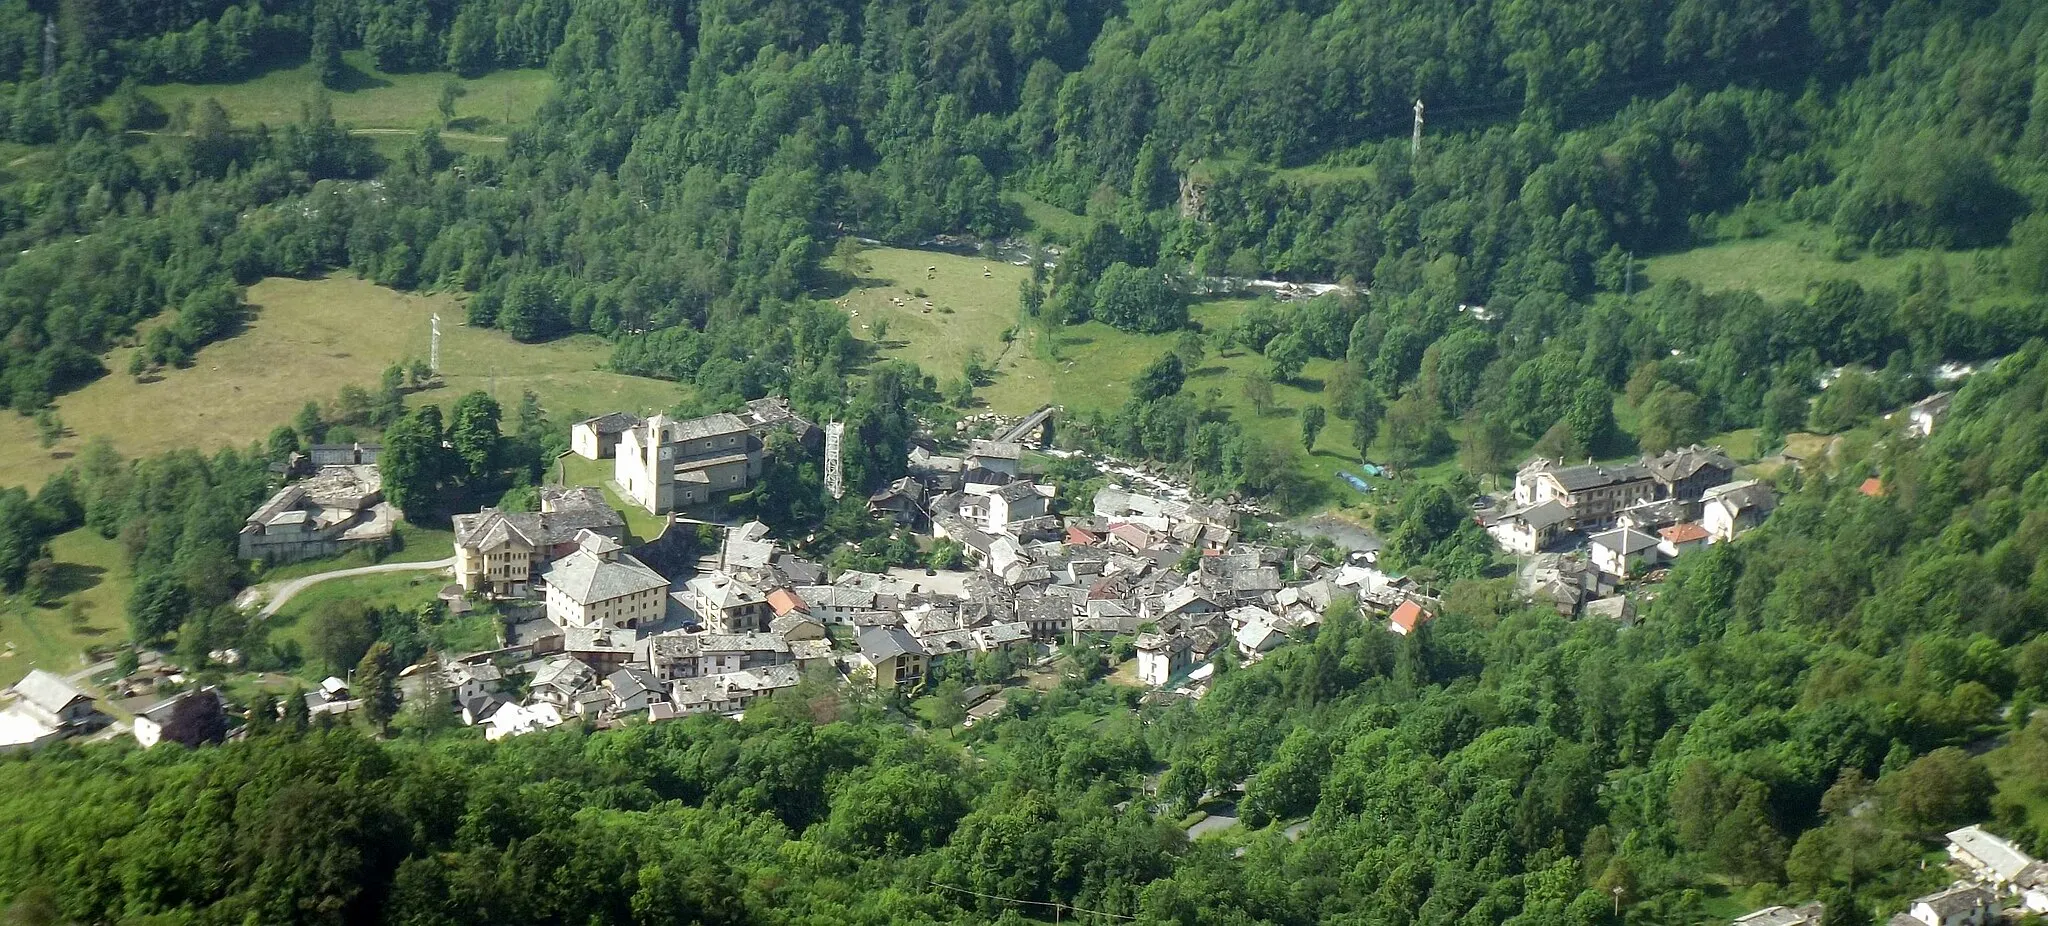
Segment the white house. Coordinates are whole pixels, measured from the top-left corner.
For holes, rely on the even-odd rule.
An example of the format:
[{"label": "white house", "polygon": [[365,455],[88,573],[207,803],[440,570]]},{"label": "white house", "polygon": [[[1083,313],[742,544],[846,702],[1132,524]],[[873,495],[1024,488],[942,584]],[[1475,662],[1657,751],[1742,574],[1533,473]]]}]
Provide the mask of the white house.
[{"label": "white house", "polygon": [[1136,643],[1138,665],[1137,676],[1142,683],[1162,688],[1197,661],[1192,639],[1186,634],[1170,634],[1146,633],[1139,636]]},{"label": "white house", "polygon": [[1710,539],[1710,534],[1703,526],[1695,522],[1684,522],[1660,528],[1657,532],[1659,539],[1658,550],[1665,559],[1675,559],[1686,553],[1705,547]]},{"label": "white house", "polygon": [[631,630],[661,622],[666,612],[669,581],[634,557],[620,552],[617,541],[586,531],[576,551],[550,565],[544,575],[547,583],[546,606],[549,619],[565,628],[596,628],[612,630]]},{"label": "white house", "polygon": [[1592,564],[1602,572],[1625,580],[1657,560],[1660,541],[1658,537],[1630,528],[1618,528],[1592,537],[1589,542]]},{"label": "white house", "polygon": [[636,415],[623,412],[613,412],[578,422],[571,427],[572,451],[586,459],[595,460],[613,458],[623,433],[644,424],[645,420]]},{"label": "white house", "polygon": [[1775,496],[1769,487],[1754,480],[1744,480],[1710,488],[1703,494],[1701,526],[1705,528],[1711,542],[1728,542],[1743,532],[1760,524],[1775,507]]},{"label": "white house", "polygon": [[1999,919],[1999,906],[1995,895],[1985,888],[1964,883],[1958,883],[1939,892],[1916,899],[1910,907],[1906,915],[1928,926],[1985,926]]},{"label": "white house", "polygon": [[179,693],[136,714],[132,728],[135,739],[142,748],[147,749],[166,741],[189,746],[220,742],[225,735],[227,725],[222,703],[217,688],[207,687]]},{"label": "white house", "polygon": [[1552,542],[1565,530],[1572,518],[1572,511],[1555,498],[1541,503],[1503,515],[1486,529],[1507,552],[1523,555],[1533,555]]}]

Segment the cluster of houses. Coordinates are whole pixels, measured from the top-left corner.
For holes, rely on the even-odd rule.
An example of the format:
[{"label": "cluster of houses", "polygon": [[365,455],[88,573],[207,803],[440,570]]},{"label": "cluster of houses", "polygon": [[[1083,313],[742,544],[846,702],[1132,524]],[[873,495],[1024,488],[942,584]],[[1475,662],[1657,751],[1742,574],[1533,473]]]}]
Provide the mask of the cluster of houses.
[{"label": "cluster of houses", "polygon": [[[693,564],[673,564],[678,582],[626,547],[623,521],[595,488],[545,487],[538,512],[483,511],[454,518],[457,594],[539,602],[538,615],[507,627],[506,649],[440,665],[434,673],[469,723],[486,725],[493,739],[578,719],[598,723],[744,711],[754,700],[798,685],[806,675],[887,689],[920,690],[945,663],[1008,654],[1012,666],[1023,666],[1059,645],[1134,648],[1140,682],[1198,695],[1212,657],[1226,649],[1249,661],[1313,630],[1337,595],[1353,594],[1398,633],[1430,620],[1432,601],[1404,581],[1362,564],[1328,563],[1287,549],[1240,542],[1235,513],[1222,506],[1103,488],[1087,514],[1056,516],[1057,488],[1024,472],[1017,442],[976,440],[959,457],[914,448],[904,477],[869,498],[871,514],[958,544],[968,568],[943,574],[844,572],[836,576],[778,544],[759,522],[727,528],[717,548]],[[758,474],[765,431],[780,430],[806,442],[818,431],[775,400],[759,400],[742,412],[684,421],[607,414],[576,425],[574,452],[619,461],[614,486],[651,510],[676,509],[749,485]],[[329,698],[346,710],[345,691]]]},{"label": "cluster of houses", "polygon": [[[0,711],[0,753],[36,750],[62,739],[104,731],[115,719],[100,709],[97,699],[68,680],[47,670],[35,669],[7,690],[13,701]],[[129,729],[139,745],[147,749],[167,742],[190,746],[221,742],[229,736],[226,704],[216,687],[200,687],[172,693],[163,698],[144,698],[127,706],[134,714]]]},{"label": "cluster of houses", "polygon": [[1541,457],[1523,466],[1516,475],[1512,503],[1482,516],[1482,523],[1505,551],[1526,556],[1584,541],[1593,567],[1612,585],[1637,579],[1658,565],[1710,544],[1729,541],[1765,520],[1777,503],[1771,487],[1754,480],[1734,480],[1736,465],[1721,449],[1694,445],[1624,464],[1588,463],[1569,467]]},{"label": "cluster of houses", "polygon": [[[1886,926],[1981,926],[2001,922],[2009,903],[2024,915],[2048,914],[2048,864],[2037,860],[2009,841],[1974,825],[1947,833],[1947,851],[1958,880],[1940,890],[1913,900],[1905,911],[1892,915]],[[1734,919],[1733,926],[1823,926],[1826,911],[1820,902],[1795,906],[1771,906]]]}]

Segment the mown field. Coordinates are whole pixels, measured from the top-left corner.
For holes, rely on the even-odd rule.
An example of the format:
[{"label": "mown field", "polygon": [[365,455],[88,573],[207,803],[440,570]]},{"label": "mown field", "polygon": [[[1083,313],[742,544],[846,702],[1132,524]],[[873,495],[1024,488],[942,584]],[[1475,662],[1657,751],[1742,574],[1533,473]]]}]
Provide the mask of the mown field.
[{"label": "mown field", "polygon": [[1996,250],[1943,252],[1930,250],[1908,250],[1883,256],[1866,253],[1846,262],[1829,257],[1830,229],[1804,224],[1785,224],[1760,237],[1745,238],[1648,258],[1635,284],[1639,287],[1684,278],[1712,291],[1749,289],[1771,299],[1801,299],[1813,283],[1831,279],[1852,279],[1872,288],[1901,289],[1914,268],[1938,259],[1945,264],[1953,291],[1964,297],[1997,294],[2006,284],[1987,268],[1998,255]]},{"label": "mown field", "polygon": [[343,53],[348,72],[341,89],[322,88],[311,62],[272,70],[251,79],[231,84],[166,84],[141,88],[143,93],[171,114],[186,104],[196,108],[208,97],[218,100],[237,124],[279,126],[299,119],[302,106],[317,95],[325,92],[337,120],[366,131],[411,134],[428,127],[443,127],[438,103],[443,86],[453,79],[465,89],[455,104],[455,117],[443,131],[452,146],[467,143],[500,144],[507,129],[531,118],[552,87],[550,76],[542,69],[498,71],[468,80],[447,72],[392,74],[378,71],[368,53],[357,50]]},{"label": "mown field", "polygon": [[[32,420],[16,415],[0,416],[0,484],[38,486],[95,436],[107,436],[124,455],[147,455],[178,447],[248,446],[289,421],[307,400],[330,401],[344,384],[374,386],[385,367],[429,353],[429,318],[437,312],[442,316],[444,386],[414,394],[411,401],[449,405],[469,390],[490,390],[510,412],[524,390],[534,390],[556,421],[565,427],[574,411],[651,410],[672,404],[678,393],[674,384],[602,371],[610,345],[589,334],[536,345],[519,344],[500,332],[464,327],[460,302],[451,296],[402,293],[347,276],[317,280],[269,279],[250,287],[251,317],[242,333],[201,349],[190,367],[168,370],[147,383],[117,371],[55,401],[57,413],[69,430],[50,450],[40,448]],[[131,348],[117,348],[104,359],[110,370],[125,371]]]},{"label": "mown field", "polygon": [[86,665],[81,654],[90,646],[117,644],[127,638],[125,606],[133,580],[120,544],[83,528],[57,536],[51,542],[51,554],[58,566],[49,605],[31,605],[17,597],[0,606],[0,684],[11,684],[33,667],[69,674]]}]

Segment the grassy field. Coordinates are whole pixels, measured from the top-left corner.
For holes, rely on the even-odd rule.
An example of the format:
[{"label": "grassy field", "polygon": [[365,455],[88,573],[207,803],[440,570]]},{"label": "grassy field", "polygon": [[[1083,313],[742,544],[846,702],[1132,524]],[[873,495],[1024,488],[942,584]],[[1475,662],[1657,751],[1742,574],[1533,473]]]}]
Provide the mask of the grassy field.
[{"label": "grassy field", "polygon": [[2002,286],[1980,272],[1976,252],[1945,252],[1914,249],[1883,257],[1865,254],[1852,261],[1839,261],[1828,256],[1831,232],[1817,225],[1785,225],[1764,236],[1723,242],[1704,247],[1646,259],[1644,274],[1637,278],[1637,288],[1684,277],[1711,291],[1748,289],[1772,299],[1802,299],[1810,284],[1831,279],[1855,279],[1867,287],[1900,289],[1913,267],[1937,259],[1945,261],[1953,289],[1963,296],[1992,294]]},{"label": "grassy field", "polygon": [[[117,644],[126,638],[125,605],[133,580],[120,545],[83,528],[53,538],[50,549],[59,569],[53,589],[57,600],[49,606],[32,606],[16,599],[0,611],[0,682],[8,685],[32,667],[68,673],[86,665],[81,655],[88,646]],[[73,606],[81,620],[73,623]]]},{"label": "grassy field", "polygon": [[307,660],[299,675],[315,681],[329,674],[329,667],[322,665],[312,640],[313,621],[308,618],[329,602],[356,601],[372,606],[410,608],[434,602],[439,589],[450,581],[443,573],[383,573],[339,579],[311,585],[294,597],[282,610],[267,621],[269,628],[268,639],[274,646],[289,640],[298,642]]},{"label": "grassy field", "polygon": [[[532,389],[559,423],[575,410],[649,409],[671,405],[678,391],[672,383],[599,371],[610,349],[599,337],[581,336],[538,345],[521,345],[499,332],[463,327],[461,306],[450,296],[405,294],[346,276],[317,280],[270,279],[249,288],[252,317],[241,334],[201,349],[190,368],[166,370],[159,379],[144,384],[118,371],[56,401],[57,412],[70,431],[52,449],[41,449],[30,418],[0,415],[0,484],[38,485],[95,436],[107,435],[125,456],[152,454],[178,447],[246,446],[288,421],[307,400],[330,401],[344,384],[373,386],[386,366],[428,353],[429,317],[438,311],[443,319],[444,387],[415,394],[411,401],[449,405],[468,390],[489,389],[510,411],[523,390]],[[111,370],[126,370],[130,348],[117,348],[105,358]]]},{"label": "grassy field", "polygon": [[999,334],[1017,322],[1019,285],[1028,277],[1028,269],[1005,263],[944,253],[890,248],[872,248],[860,252],[861,268],[840,268],[859,277],[858,286],[831,300],[851,315],[855,335],[873,341],[875,319],[887,320],[886,338],[881,346],[884,356],[910,361],[942,379],[958,378],[971,351],[977,350],[1005,376],[1028,365],[1019,342],[1006,347]]},{"label": "grassy field", "polygon": [[231,84],[167,84],[142,88],[145,95],[173,114],[182,105],[198,106],[209,97],[219,100],[236,123],[278,126],[298,120],[302,105],[325,90],[337,120],[361,129],[402,131],[408,135],[426,127],[442,127],[438,104],[443,85],[455,79],[466,91],[455,103],[455,117],[444,135],[459,143],[501,143],[506,128],[530,119],[552,88],[551,78],[543,69],[498,71],[472,80],[444,72],[390,74],[378,71],[368,53],[358,50],[343,53],[349,72],[341,89],[322,89],[311,62],[270,71],[249,80]]},{"label": "grassy field", "polygon": [[1086,231],[1090,224],[1087,218],[1023,193],[1012,192],[1004,194],[1004,198],[1019,208],[1032,230],[1043,233],[1050,240],[1070,243],[1079,239]]}]

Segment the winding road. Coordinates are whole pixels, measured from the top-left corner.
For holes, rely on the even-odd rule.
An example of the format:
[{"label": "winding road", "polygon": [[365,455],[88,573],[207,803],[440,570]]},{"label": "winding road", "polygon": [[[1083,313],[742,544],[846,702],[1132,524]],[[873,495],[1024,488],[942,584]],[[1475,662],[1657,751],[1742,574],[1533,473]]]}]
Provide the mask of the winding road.
[{"label": "winding road", "polygon": [[328,580],[375,574],[412,571],[423,571],[453,568],[455,561],[453,557],[429,562],[413,562],[387,563],[336,570],[293,579],[276,585],[258,614],[260,619],[266,619],[272,616],[295,596],[306,588]]}]

